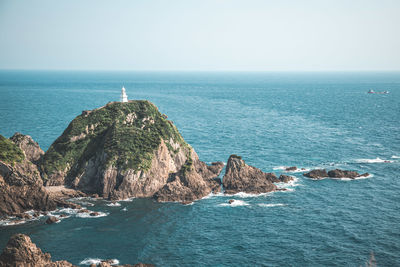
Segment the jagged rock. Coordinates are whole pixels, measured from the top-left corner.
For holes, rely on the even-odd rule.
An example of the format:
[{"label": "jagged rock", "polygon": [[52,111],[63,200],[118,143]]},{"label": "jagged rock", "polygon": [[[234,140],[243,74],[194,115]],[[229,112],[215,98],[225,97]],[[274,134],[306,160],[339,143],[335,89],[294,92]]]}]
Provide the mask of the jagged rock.
[{"label": "jagged rock", "polygon": [[295,179],[291,176],[286,175],[282,174],[279,176],[279,180],[282,182],[287,183],[294,180]]},{"label": "jagged rock", "polygon": [[231,199],[227,202],[230,204],[231,204],[235,201],[232,199]]},{"label": "jagged rock", "polygon": [[314,169],[316,170],[312,170],[309,172],[302,175],[304,176],[315,179],[319,179],[328,177],[328,174],[325,169]]},{"label": "jagged rock", "polygon": [[[164,192],[177,193],[186,197],[172,196],[160,197],[165,193],[160,193],[157,198],[161,201],[183,201],[196,199],[211,191],[219,190],[220,182],[216,179],[223,167],[222,163],[216,163],[210,166],[200,161],[192,148],[185,142],[173,123],[160,113],[155,105],[147,101],[130,101],[126,103],[112,102],[103,107],[82,114],[74,119],[65,131],[51,146],[45,154],[41,164],[42,176],[46,181],[46,185],[66,185],[90,194],[97,194],[102,197],[114,200],[124,199],[132,197],[151,197],[166,186]],[[191,168],[189,172],[182,168]],[[184,178],[181,173],[186,173]]]},{"label": "jagged rock", "polygon": [[98,212],[92,212],[88,215],[93,216],[97,216],[101,214]]},{"label": "jagged rock", "polygon": [[259,169],[252,166],[247,165],[241,157],[235,155],[231,155],[228,160],[226,168],[226,172],[223,178],[223,184],[225,191],[225,193],[230,194],[241,192],[252,193],[256,193],[256,194],[269,192],[274,191],[278,188],[272,182],[281,182],[277,178],[275,174],[271,173],[264,173]]},{"label": "jagged rock", "polygon": [[56,217],[52,216],[48,217],[48,219],[46,220],[46,224],[51,224],[55,223],[59,221]]},{"label": "jagged rock", "polygon": [[26,159],[30,161],[35,164],[37,163],[44,154],[44,152],[40,147],[38,143],[33,140],[31,136],[27,135],[24,135],[20,133],[17,132],[9,139],[13,142],[24,152]]},{"label": "jagged rock", "polygon": [[6,163],[0,160],[0,216],[5,215],[9,215],[17,213],[22,213],[29,210],[54,210],[56,207],[56,202],[50,198],[48,194],[42,185],[42,181],[39,173],[35,165],[25,159],[21,162]]},{"label": "jagged rock", "polygon": [[297,169],[297,167],[295,166],[291,167],[289,167],[285,168],[285,171],[296,171]]},{"label": "jagged rock", "polygon": [[199,160],[197,154],[192,149],[190,158],[193,162],[186,163],[179,172],[170,174],[168,181],[160,190],[155,193],[154,198],[160,202],[171,201],[189,203],[206,196],[213,192],[214,193],[220,192],[221,182],[219,178],[217,177],[222,170],[223,166],[223,163],[214,163],[213,165],[209,166]]},{"label": "jagged rock", "polygon": [[49,253],[43,253],[31,240],[28,236],[21,234],[14,234],[9,240],[0,257],[0,266],[8,267],[15,266],[30,266],[32,267],[37,266],[60,267],[68,267],[75,266],[70,263],[66,261],[59,261],[53,262]]},{"label": "jagged rock", "polygon": [[51,196],[43,186],[43,182],[40,176],[37,166],[27,159],[35,160],[39,159],[41,154],[41,150],[37,144],[28,136],[16,133],[10,140],[0,135],[0,216],[18,214],[22,213],[29,210],[44,211],[54,210],[57,206],[73,208],[75,204],[68,202],[57,197]]}]

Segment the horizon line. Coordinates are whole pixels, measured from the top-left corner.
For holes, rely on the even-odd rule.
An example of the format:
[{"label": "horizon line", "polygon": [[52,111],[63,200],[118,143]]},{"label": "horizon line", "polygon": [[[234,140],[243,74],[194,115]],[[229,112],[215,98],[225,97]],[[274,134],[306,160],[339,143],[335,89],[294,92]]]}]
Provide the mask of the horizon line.
[{"label": "horizon line", "polygon": [[372,70],[374,69],[366,70],[359,70],[353,69],[355,70],[347,69],[339,70],[335,69],[329,70],[215,70],[193,69],[178,69],[174,70],[160,69],[39,69],[9,68],[11,69],[4,68],[0,68],[0,71],[50,71],[63,72],[61,71],[70,72],[74,71],[79,72],[241,72],[245,73],[266,72],[271,72],[269,73],[278,72],[322,72],[320,73],[327,72],[400,72],[400,69],[396,70]]}]

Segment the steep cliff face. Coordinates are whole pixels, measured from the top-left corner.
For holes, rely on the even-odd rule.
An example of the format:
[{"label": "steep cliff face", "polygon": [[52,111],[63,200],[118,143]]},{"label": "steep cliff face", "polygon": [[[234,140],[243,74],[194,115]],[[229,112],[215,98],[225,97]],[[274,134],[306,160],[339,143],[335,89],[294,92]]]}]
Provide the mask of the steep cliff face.
[{"label": "steep cliff face", "polygon": [[25,157],[25,152],[20,149],[16,144],[0,135],[0,216],[5,215],[10,215],[23,212],[29,210],[51,210],[55,209],[57,205],[55,200],[51,199],[43,187],[42,179],[36,166]]},{"label": "steep cliff face", "polygon": [[22,134],[17,132],[9,139],[18,146],[24,153],[27,160],[35,164],[39,162],[40,158],[44,155],[44,151],[40,148],[39,144],[33,140],[31,136]]},{"label": "steep cliff face", "polygon": [[[172,174],[177,173],[184,167],[190,168],[194,165],[199,164],[197,155],[192,157],[194,150],[184,141],[174,124],[158,111],[157,107],[148,101],[129,101],[128,103],[112,102],[101,108],[84,112],[73,120],[65,131],[51,146],[45,154],[41,163],[42,176],[48,185],[58,185],[65,184],[86,192],[96,193],[106,198],[115,199],[121,199],[131,197],[151,197],[167,183],[169,178]],[[203,177],[199,174],[197,183],[203,183]]]},{"label": "steep cliff face", "polygon": [[223,178],[223,185],[226,193],[231,194],[242,192],[258,194],[261,193],[265,193],[277,190],[277,186],[273,183],[277,182],[281,182],[274,173],[264,173],[259,169],[252,166],[247,165],[241,157],[232,154],[228,160],[226,168],[226,172]]}]

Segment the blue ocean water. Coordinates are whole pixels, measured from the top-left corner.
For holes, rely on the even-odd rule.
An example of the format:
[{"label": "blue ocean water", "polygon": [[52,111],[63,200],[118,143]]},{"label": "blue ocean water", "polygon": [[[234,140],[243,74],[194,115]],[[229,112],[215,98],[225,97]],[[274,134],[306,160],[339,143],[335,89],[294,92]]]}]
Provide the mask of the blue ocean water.
[{"label": "blue ocean water", "polygon": [[[170,203],[157,203],[149,199],[134,199],[116,206],[107,206],[108,202],[84,200],[90,209],[103,212],[106,216],[95,218],[82,218],[74,214],[55,225],[45,225],[43,219],[16,226],[0,226],[0,248],[4,247],[11,234],[19,232],[29,234],[35,243],[55,259],[64,259],[79,265],[86,259],[118,259],[120,263],[147,262],[162,266],[360,266],[366,262],[372,250],[379,266],[400,266],[400,108],[400,72],[287,73],[127,72],[0,71],[0,134],[8,137],[17,131],[31,135],[45,151],[63,131],[72,119],[84,110],[96,108],[119,98],[120,89],[124,84],[130,99],[149,99],[176,124],[186,141],[192,145],[204,162],[226,161],[231,153],[241,155],[247,163],[267,171],[282,172],[282,166],[341,168],[371,173],[373,177],[352,181],[327,179],[319,181],[310,180],[297,173],[292,173],[299,179],[287,191],[257,196],[240,195],[230,196],[211,196],[189,205]],[[369,89],[391,92],[386,95],[366,94]],[[234,206],[225,205],[230,198],[238,200]]]}]

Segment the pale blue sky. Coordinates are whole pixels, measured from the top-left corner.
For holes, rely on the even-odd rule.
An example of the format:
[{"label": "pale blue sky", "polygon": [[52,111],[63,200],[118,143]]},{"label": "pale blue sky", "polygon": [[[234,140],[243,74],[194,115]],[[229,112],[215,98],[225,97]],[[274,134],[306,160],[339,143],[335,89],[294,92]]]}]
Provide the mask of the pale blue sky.
[{"label": "pale blue sky", "polygon": [[295,71],[366,70],[400,70],[400,0],[333,0],[329,1],[319,0],[239,0],[144,0],[140,1],[128,0],[105,1],[101,0],[0,0],[0,69],[58,69],[107,70],[184,70]]}]

